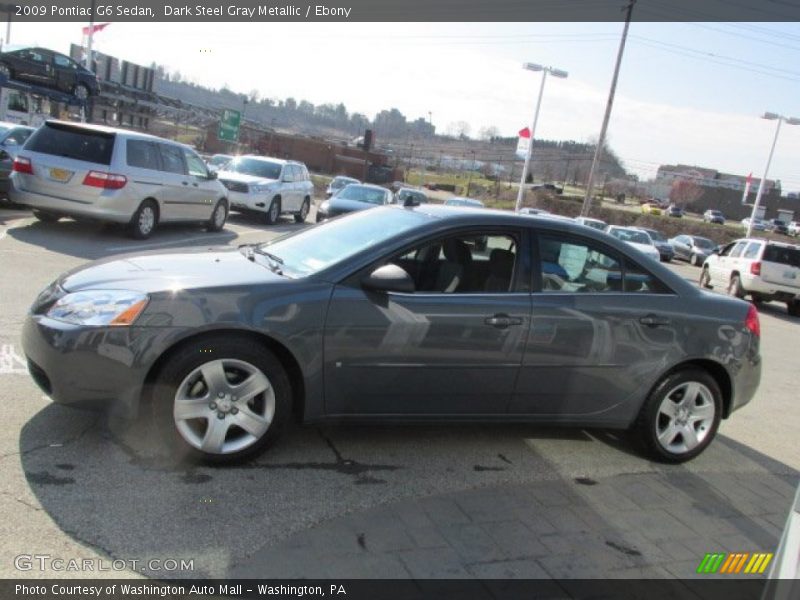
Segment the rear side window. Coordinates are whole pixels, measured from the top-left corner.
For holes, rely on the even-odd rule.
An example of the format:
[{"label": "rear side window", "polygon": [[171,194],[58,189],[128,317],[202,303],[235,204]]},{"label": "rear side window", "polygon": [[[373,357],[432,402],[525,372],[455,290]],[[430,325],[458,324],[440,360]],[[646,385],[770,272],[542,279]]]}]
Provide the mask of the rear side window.
[{"label": "rear side window", "polygon": [[186,169],[181,148],[167,144],[159,144],[162,164],[162,170],[167,172],[181,174],[186,174]]},{"label": "rear side window", "polygon": [[132,167],[154,170],[160,170],[158,149],[155,143],[142,140],[128,140],[126,146],[127,160],[127,164]]},{"label": "rear side window", "polygon": [[791,247],[784,247],[772,245],[768,245],[765,250],[762,260],[800,268],[800,249]]},{"label": "rear side window", "polygon": [[111,162],[115,138],[115,134],[67,125],[48,123],[32,134],[24,148],[29,151],[85,161],[108,166]]},{"label": "rear side window", "polygon": [[761,248],[761,244],[755,242],[751,242],[747,247],[743,255],[744,258],[751,259],[756,258]]}]

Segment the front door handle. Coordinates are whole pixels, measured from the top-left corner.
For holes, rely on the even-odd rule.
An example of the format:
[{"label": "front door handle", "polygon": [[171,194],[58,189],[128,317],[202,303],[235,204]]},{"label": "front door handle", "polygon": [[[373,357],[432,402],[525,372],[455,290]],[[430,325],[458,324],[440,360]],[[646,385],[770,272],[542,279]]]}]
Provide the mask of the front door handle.
[{"label": "front door handle", "polygon": [[484,322],[488,325],[501,329],[516,325],[520,325],[523,323],[523,319],[503,314],[497,314],[491,317],[487,317]]},{"label": "front door handle", "polygon": [[187,186],[188,186],[188,181],[182,181],[182,185]]},{"label": "front door handle", "polygon": [[653,314],[649,314],[644,316],[639,319],[640,323],[649,327],[654,327],[665,326],[670,324],[670,319]]}]

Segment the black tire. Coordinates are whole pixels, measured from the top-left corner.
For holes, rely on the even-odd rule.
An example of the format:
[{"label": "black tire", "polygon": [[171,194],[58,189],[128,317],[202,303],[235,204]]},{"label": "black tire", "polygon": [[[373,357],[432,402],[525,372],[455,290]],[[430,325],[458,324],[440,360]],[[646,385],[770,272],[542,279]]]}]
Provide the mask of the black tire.
[{"label": "black tire", "polygon": [[271,225],[275,224],[279,218],[281,213],[281,201],[279,197],[275,197],[272,201],[265,215],[266,224]]},{"label": "black tire", "polygon": [[699,281],[699,287],[706,289],[710,289],[713,287],[709,284],[710,280],[709,268],[705,267],[702,270]]},{"label": "black tire", "polygon": [[[220,199],[217,203],[206,225],[207,232],[219,232],[224,228],[228,214],[228,210],[227,203],[224,199]],[[220,210],[222,214],[220,216]]]},{"label": "black tire", "polygon": [[800,317],[800,300],[797,299],[787,302],[787,311],[790,316],[795,317]]},{"label": "black tire", "polygon": [[[151,199],[147,199],[142,202],[139,207],[133,215],[129,223],[128,228],[130,236],[140,240],[149,238],[152,233],[157,227],[159,214],[157,203]],[[152,217],[147,216],[152,214]]]},{"label": "black tire", "polygon": [[294,219],[296,223],[301,223],[305,222],[309,212],[310,208],[310,198],[306,197],[303,201],[300,212],[294,215]]},{"label": "black tire", "polygon": [[87,101],[91,94],[90,90],[85,84],[79,83],[74,86],[73,91],[73,96],[77,99],[81,101]]},{"label": "black tire", "polygon": [[743,299],[746,294],[745,290],[742,288],[740,276],[737,273],[731,276],[727,291],[728,295],[738,298]]},{"label": "black tire", "polygon": [[[667,375],[658,382],[643,405],[634,427],[634,431],[648,454],[657,461],[668,463],[680,463],[693,459],[704,451],[715,437],[722,416],[722,395],[716,380],[704,370],[692,367],[687,367]],[[659,431],[663,426],[664,415],[659,413],[666,396],[682,385],[692,382],[699,383],[710,393],[714,411],[713,418],[710,424],[704,426],[703,433],[704,437],[693,449],[680,452],[667,449],[659,440]]]},{"label": "black tire", "polygon": [[765,301],[763,297],[758,294],[751,294],[751,299],[754,304],[758,306],[762,305]]},{"label": "black tire", "polygon": [[[280,361],[268,348],[253,342],[251,338],[226,335],[213,335],[199,338],[186,344],[169,357],[159,372],[152,390],[152,413],[157,427],[169,447],[173,458],[183,461],[202,462],[213,464],[235,464],[248,460],[263,452],[279,438],[291,417],[292,390],[290,381]],[[274,393],[274,410],[271,422],[263,435],[242,449],[223,453],[211,453],[203,451],[188,442],[180,431],[173,414],[176,398],[185,379],[201,366],[222,359],[243,362],[258,369],[269,381],[269,390]],[[247,434],[244,430],[235,426],[235,422],[231,422],[223,440],[236,442],[236,435]],[[206,421],[205,429],[212,420],[217,418],[215,411],[210,408],[208,418],[192,419],[193,423],[203,432],[204,426],[197,421]],[[257,412],[256,402],[266,400],[258,396],[246,404],[253,413]],[[223,420],[236,418],[235,403]]]},{"label": "black tire", "polygon": [[58,221],[61,217],[58,215],[44,211],[37,210],[33,210],[33,216],[38,220],[45,223],[54,223]]}]

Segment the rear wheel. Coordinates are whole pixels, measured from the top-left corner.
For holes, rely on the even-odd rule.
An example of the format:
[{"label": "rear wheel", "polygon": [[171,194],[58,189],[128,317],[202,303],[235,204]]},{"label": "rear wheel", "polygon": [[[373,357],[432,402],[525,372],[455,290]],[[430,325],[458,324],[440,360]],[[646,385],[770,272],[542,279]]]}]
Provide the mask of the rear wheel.
[{"label": "rear wheel", "polygon": [[153,409],[158,426],[178,458],[217,463],[234,463],[250,458],[261,452],[278,438],[291,414],[291,384],[279,360],[267,349],[246,339],[212,336],[188,345],[171,357],[159,373],[155,387]]},{"label": "rear wheel", "polygon": [[733,274],[731,278],[727,290],[728,295],[738,298],[744,298],[745,292],[743,288],[742,288],[740,276],[737,274]]},{"label": "rear wheel", "polygon": [[787,311],[790,316],[796,317],[800,317],[800,300],[796,299],[787,303]]},{"label": "rear wheel", "polygon": [[281,209],[281,203],[280,198],[274,198],[271,203],[269,208],[266,214],[266,223],[269,225],[276,223],[280,215]]},{"label": "rear wheel", "polygon": [[706,267],[702,270],[699,282],[699,287],[707,289],[711,289],[709,269]]},{"label": "rear wheel", "polygon": [[60,220],[60,216],[55,214],[43,211],[37,210],[33,210],[34,217],[40,221],[47,223],[54,223]]},{"label": "rear wheel", "polygon": [[155,228],[158,221],[158,209],[156,203],[152,200],[144,200],[134,214],[129,224],[129,232],[132,237],[136,239],[145,239],[149,237]]},{"label": "rear wheel", "polygon": [[698,456],[710,444],[717,432],[722,410],[722,395],[716,381],[705,371],[695,368],[685,368],[664,377],[655,387],[643,406],[636,424],[637,432],[645,447],[654,458],[663,462],[680,463]]},{"label": "rear wheel", "polygon": [[85,85],[80,83],[75,86],[73,90],[73,94],[76,99],[83,101],[87,100],[90,96],[90,92],[89,88]]},{"label": "rear wheel", "polygon": [[310,208],[310,198],[306,197],[303,201],[301,207],[300,212],[294,215],[295,223],[301,223],[305,222],[309,212]]},{"label": "rear wheel", "polygon": [[228,212],[227,209],[227,203],[221,199],[217,203],[206,227],[209,232],[217,232],[222,230],[226,221]]},{"label": "rear wheel", "polygon": [[691,253],[690,261],[691,265],[695,266],[699,266],[699,259],[697,255],[693,253],[692,255]]}]

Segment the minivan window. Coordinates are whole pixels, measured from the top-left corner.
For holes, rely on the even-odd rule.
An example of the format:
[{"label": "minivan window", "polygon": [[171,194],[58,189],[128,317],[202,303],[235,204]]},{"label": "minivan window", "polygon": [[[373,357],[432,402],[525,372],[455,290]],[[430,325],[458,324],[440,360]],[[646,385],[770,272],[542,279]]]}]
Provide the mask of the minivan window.
[{"label": "minivan window", "polygon": [[167,172],[181,174],[186,174],[186,170],[181,150],[180,148],[169,144],[159,144],[162,163],[162,170]]},{"label": "minivan window", "polygon": [[160,170],[158,151],[155,143],[143,140],[136,140],[132,139],[127,141],[126,148],[128,166],[153,170]]},{"label": "minivan window", "polygon": [[189,174],[196,177],[208,177],[208,172],[201,158],[188,149],[184,149],[184,154],[188,168]]},{"label": "minivan window", "polygon": [[34,152],[47,154],[99,164],[110,165],[116,135],[112,133],[68,124],[48,122],[33,133],[28,142],[25,149]]},{"label": "minivan window", "polygon": [[774,245],[768,245],[765,250],[763,255],[762,260],[800,268],[800,249],[793,247],[786,247]]}]

